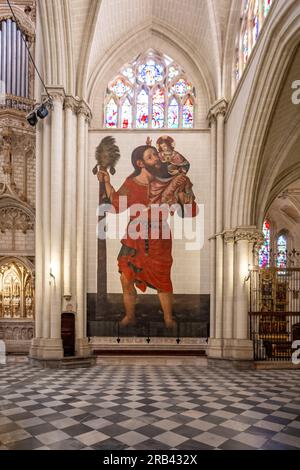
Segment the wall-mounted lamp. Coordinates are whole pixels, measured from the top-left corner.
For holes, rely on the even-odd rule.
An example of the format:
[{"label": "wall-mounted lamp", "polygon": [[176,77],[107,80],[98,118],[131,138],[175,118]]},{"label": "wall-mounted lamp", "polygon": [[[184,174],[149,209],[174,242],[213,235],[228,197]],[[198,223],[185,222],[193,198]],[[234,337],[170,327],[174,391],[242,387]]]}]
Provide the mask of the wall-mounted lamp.
[{"label": "wall-mounted lamp", "polygon": [[249,275],[245,276],[244,281],[245,282],[249,281],[251,275],[252,269],[253,271],[253,266],[249,264],[248,267],[248,274]]},{"label": "wall-mounted lamp", "polygon": [[50,265],[50,268],[49,273],[50,279],[49,283],[51,286],[51,279],[53,279],[53,283],[55,287],[56,283],[56,279],[55,276],[52,271],[52,265]]},{"label": "wall-mounted lamp", "polygon": [[34,110],[27,115],[26,118],[28,122],[31,126],[35,126],[38,122],[38,118],[43,119],[48,116],[49,112],[49,111],[53,106],[51,97],[48,98],[48,99],[41,104],[37,106]]}]

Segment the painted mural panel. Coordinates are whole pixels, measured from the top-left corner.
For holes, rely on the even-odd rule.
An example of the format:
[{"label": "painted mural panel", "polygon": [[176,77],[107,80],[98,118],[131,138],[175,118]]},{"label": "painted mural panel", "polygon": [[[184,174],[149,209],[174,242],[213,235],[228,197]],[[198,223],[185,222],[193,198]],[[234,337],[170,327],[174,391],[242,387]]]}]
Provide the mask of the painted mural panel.
[{"label": "painted mural panel", "polygon": [[[179,293],[173,286],[173,276],[186,252],[195,249],[197,261],[203,242],[203,212],[194,192],[193,179],[193,168],[183,150],[176,147],[175,139],[171,136],[162,134],[154,139],[140,140],[140,145],[132,146],[131,155],[123,155],[118,146],[118,137],[105,136],[96,147],[96,165],[93,170],[94,176],[98,180],[99,194],[97,241],[97,293],[88,293],[88,335],[93,336],[113,336],[117,333],[130,336],[185,336],[207,336],[209,300],[208,295],[200,295],[200,286],[194,294]],[[186,276],[198,276],[199,265],[190,266],[190,272],[186,272]],[[126,174],[123,170],[122,180],[115,175],[119,165],[123,167],[126,159]],[[183,251],[177,252],[177,241],[181,229]],[[111,245],[115,246],[118,238],[118,253],[112,252]],[[111,281],[112,273],[114,280],[114,292],[110,292]]]}]

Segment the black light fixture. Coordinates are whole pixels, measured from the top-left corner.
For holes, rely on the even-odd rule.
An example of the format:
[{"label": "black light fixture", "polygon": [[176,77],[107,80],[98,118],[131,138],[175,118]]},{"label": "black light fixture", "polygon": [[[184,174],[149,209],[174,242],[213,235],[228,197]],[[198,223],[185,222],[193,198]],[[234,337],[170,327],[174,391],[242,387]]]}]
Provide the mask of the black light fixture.
[{"label": "black light fixture", "polygon": [[43,119],[48,116],[49,112],[48,109],[52,107],[52,100],[50,96],[49,99],[37,107],[25,117],[28,123],[32,126],[36,126],[38,122],[38,118]]},{"label": "black light fixture", "polygon": [[35,111],[32,112],[26,116],[26,119],[31,126],[35,126],[37,124],[38,120],[37,116]]},{"label": "black light fixture", "polygon": [[49,113],[47,108],[46,104],[41,104],[43,105],[39,106],[36,112],[38,117],[41,119],[43,119],[48,116]]}]

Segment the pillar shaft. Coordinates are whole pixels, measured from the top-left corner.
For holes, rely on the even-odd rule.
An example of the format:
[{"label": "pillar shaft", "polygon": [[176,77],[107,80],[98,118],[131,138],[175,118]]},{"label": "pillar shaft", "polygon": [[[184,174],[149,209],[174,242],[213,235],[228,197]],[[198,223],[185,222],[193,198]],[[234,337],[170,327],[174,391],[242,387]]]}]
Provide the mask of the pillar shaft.
[{"label": "pillar shaft", "polygon": [[43,338],[50,338],[50,306],[51,286],[50,282],[51,248],[51,178],[48,176],[51,175],[51,136],[50,119],[48,119],[43,121],[43,146],[41,158],[42,158],[43,170],[43,203],[42,208],[43,228],[44,250],[43,255],[44,259],[43,288],[44,295],[43,314]]},{"label": "pillar shaft", "polygon": [[224,255],[224,313],[223,334],[224,338],[228,339],[233,338],[233,301],[234,279],[234,236],[230,234],[225,236]]},{"label": "pillar shaft", "polygon": [[210,189],[211,202],[210,207],[210,215],[211,219],[210,224],[211,224],[210,229],[210,298],[210,337],[213,338],[215,337],[215,306],[216,284],[216,241],[215,237],[216,229],[216,164],[216,123],[215,119],[212,119],[211,124],[211,161],[210,170],[211,174]]},{"label": "pillar shaft", "polygon": [[235,324],[235,339],[247,339],[248,335],[248,294],[247,285],[245,281],[248,272],[249,250],[248,241],[243,239],[237,241],[236,246],[235,282],[235,314],[234,318]]},{"label": "pillar shaft", "polygon": [[[43,306],[44,302],[43,291],[43,255],[44,248],[43,241],[42,207],[43,199],[43,171],[41,156],[43,146],[43,142],[41,133],[37,131],[37,139],[36,146],[37,150],[36,165],[36,233],[35,244],[36,258],[35,267],[37,275],[35,277],[35,336],[38,338],[42,337],[43,319]],[[41,123],[38,130],[42,127]]]},{"label": "pillar shaft", "polygon": [[85,158],[87,151],[87,137],[89,113],[88,108],[82,104],[78,109],[77,136],[77,251],[76,274],[77,309],[76,330],[76,339],[83,339],[86,335],[86,252],[85,248],[86,240],[86,212],[85,208],[86,200],[86,175],[85,166],[86,168]]},{"label": "pillar shaft", "polygon": [[51,213],[52,217],[51,224],[51,270],[52,274],[51,281],[51,338],[56,339],[61,338],[61,322],[62,300],[62,263],[63,259],[62,255],[63,229],[63,193],[64,171],[63,146],[63,95],[58,93],[53,95],[53,109],[51,115],[52,120],[51,125]]},{"label": "pillar shaft", "polygon": [[64,268],[63,289],[63,294],[66,299],[70,300],[72,296],[72,275],[75,264],[73,261],[72,252],[72,230],[74,230],[74,218],[76,206],[76,193],[73,188],[76,187],[76,170],[77,166],[76,155],[76,131],[74,111],[75,111],[75,100],[68,96],[65,101],[65,167],[64,190],[64,240],[63,263]]}]

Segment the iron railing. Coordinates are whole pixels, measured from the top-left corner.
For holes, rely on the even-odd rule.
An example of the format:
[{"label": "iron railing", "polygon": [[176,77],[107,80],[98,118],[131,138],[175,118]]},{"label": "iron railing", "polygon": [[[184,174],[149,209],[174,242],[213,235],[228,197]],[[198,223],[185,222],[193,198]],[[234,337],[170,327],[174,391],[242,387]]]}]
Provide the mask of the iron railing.
[{"label": "iron railing", "polygon": [[261,361],[291,361],[293,351],[293,342],[300,339],[300,312],[250,312],[250,337],[253,341],[254,355],[254,360]]}]

